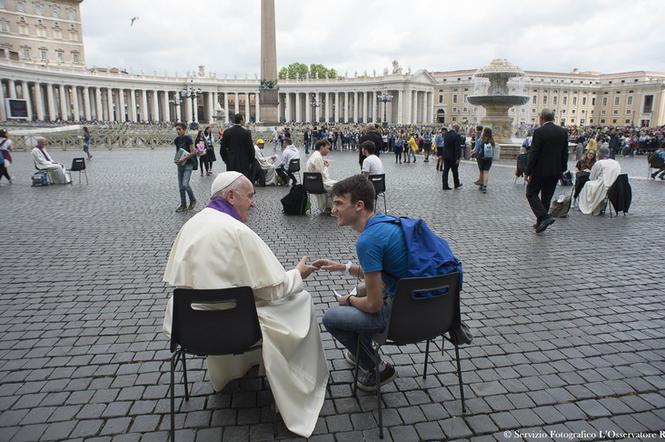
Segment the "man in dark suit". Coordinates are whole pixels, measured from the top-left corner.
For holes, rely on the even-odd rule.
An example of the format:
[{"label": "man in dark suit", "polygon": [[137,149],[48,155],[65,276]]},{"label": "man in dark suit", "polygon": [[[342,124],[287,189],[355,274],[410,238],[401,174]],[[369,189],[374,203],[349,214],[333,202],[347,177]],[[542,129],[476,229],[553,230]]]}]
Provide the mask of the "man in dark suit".
[{"label": "man in dark suit", "polygon": [[[379,156],[384,147],[383,139],[376,124],[370,122],[367,126],[367,131],[359,140],[359,145],[366,141],[372,141],[376,147],[375,155]],[[362,170],[363,161],[366,157],[363,153],[363,149],[359,149],[359,163]]]},{"label": "man in dark suit", "polygon": [[463,186],[459,179],[458,168],[462,152],[462,138],[459,134],[459,125],[453,124],[451,129],[444,135],[443,159],[444,163],[443,174],[443,190],[451,190],[448,184],[448,179],[449,171],[452,171],[455,189]]},{"label": "man in dark suit", "polygon": [[245,175],[248,179],[252,180],[252,168],[255,157],[255,151],[250,132],[242,127],[244,119],[242,114],[239,113],[234,115],[234,125],[224,131],[222,139],[222,150],[225,154],[224,160],[227,166],[227,171],[236,171]]},{"label": "man in dark suit", "polygon": [[526,189],[526,197],[538,221],[533,225],[537,234],[544,231],[554,222],[554,218],[548,214],[552,197],[555,191],[557,182],[567,168],[568,154],[568,134],[567,130],[553,123],[554,113],[548,109],[543,109],[540,114],[540,127],[534,131],[531,147],[528,154],[528,159],[525,173],[528,177],[528,183]]}]

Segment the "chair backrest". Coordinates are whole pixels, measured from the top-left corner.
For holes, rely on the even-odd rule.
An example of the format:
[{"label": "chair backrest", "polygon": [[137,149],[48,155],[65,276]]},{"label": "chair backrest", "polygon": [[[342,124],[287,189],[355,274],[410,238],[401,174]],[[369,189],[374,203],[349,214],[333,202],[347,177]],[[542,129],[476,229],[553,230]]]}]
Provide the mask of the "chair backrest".
[{"label": "chair backrest", "polygon": [[291,159],[289,163],[288,170],[290,172],[299,172],[300,170],[300,159]]},{"label": "chair backrest", "polygon": [[[171,342],[171,352],[175,351],[179,344],[188,353],[204,356],[209,355],[241,354],[260,340],[262,335],[259,325],[253,293],[250,287],[208,290],[180,289],[174,289]],[[214,306],[215,310],[211,310],[209,306]]]},{"label": "chair backrest", "polygon": [[[403,278],[398,280],[394,299],[392,304],[391,315],[387,332],[387,339],[397,344],[410,344],[433,339],[444,334],[460,322],[460,307],[459,303],[460,281],[460,276],[459,272],[455,272],[440,276]],[[414,292],[431,291],[444,288],[444,294],[427,298],[413,296]]]},{"label": "chair backrest", "polygon": [[305,172],[303,175],[303,183],[306,191],[313,194],[323,194],[327,193],[324,187],[323,183],[322,174],[317,172]]},{"label": "chair backrest", "polygon": [[374,175],[369,175],[368,178],[373,185],[375,190],[375,195],[385,192],[386,188],[385,181],[385,174],[378,174]]},{"label": "chair backrest", "polygon": [[85,160],[82,156],[78,158],[73,158],[72,160],[72,164],[70,170],[71,171],[81,171],[86,169]]}]

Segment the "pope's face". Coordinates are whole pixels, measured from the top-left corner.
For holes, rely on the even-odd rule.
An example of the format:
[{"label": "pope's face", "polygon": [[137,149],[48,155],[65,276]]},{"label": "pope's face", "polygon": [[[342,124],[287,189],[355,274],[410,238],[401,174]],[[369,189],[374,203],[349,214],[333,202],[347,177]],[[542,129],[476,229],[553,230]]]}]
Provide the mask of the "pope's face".
[{"label": "pope's face", "polygon": [[242,222],[246,223],[249,218],[249,209],[255,206],[255,193],[253,185],[248,179],[243,177],[243,180],[241,185],[229,195],[229,202],[236,210],[239,214]]}]

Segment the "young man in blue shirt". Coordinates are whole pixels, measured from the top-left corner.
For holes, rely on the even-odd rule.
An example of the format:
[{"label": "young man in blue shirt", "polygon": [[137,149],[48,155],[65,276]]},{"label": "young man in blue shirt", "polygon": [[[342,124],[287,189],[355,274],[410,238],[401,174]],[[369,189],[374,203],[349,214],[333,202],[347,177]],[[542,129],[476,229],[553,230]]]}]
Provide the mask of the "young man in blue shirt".
[{"label": "young man in blue shirt", "polygon": [[[326,259],[317,260],[311,265],[324,270],[342,272],[346,272],[359,279],[364,279],[367,295],[362,297],[348,295],[340,297],[337,306],[330,308],[325,314],[322,322],[326,328],[346,349],[344,353],[345,359],[354,365],[358,337],[360,333],[365,337],[365,341],[359,352],[358,364],[362,370],[358,385],[362,390],[371,391],[376,389],[374,358],[366,349],[372,349],[368,335],[383,332],[388,324],[392,299],[395,293],[396,279],[407,275],[408,252],[405,239],[400,225],[392,223],[379,222],[387,216],[380,214],[374,214],[374,188],[370,181],[362,175],[356,175],[337,182],[332,189],[333,208],[332,213],[337,216],[337,225],[342,226],[349,226],[360,233],[356,245],[356,250],[359,264],[353,264],[349,261],[345,264]],[[383,384],[395,378],[395,370],[391,365],[382,362],[380,367],[379,382]]]}]

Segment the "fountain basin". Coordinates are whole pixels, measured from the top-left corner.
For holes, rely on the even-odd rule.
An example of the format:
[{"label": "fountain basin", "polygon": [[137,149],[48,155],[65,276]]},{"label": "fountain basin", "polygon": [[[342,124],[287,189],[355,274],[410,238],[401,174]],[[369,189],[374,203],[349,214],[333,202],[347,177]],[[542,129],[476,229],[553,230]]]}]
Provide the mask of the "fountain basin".
[{"label": "fountain basin", "polygon": [[509,107],[523,105],[527,103],[529,99],[529,96],[509,95],[485,95],[481,96],[468,96],[467,101],[473,105],[487,105],[494,106],[499,105]]}]

